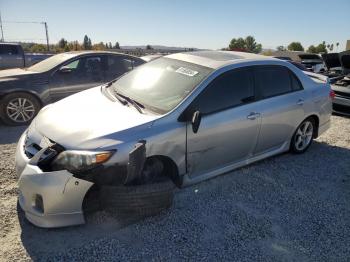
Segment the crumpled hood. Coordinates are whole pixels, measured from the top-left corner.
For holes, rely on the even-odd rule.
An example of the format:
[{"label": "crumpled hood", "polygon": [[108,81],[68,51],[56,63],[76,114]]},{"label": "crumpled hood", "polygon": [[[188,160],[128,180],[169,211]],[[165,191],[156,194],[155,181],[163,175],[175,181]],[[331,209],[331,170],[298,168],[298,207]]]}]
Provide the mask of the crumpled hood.
[{"label": "crumpled hood", "polygon": [[30,71],[19,68],[16,68],[14,69],[0,70],[0,79],[3,78],[20,78],[24,77],[28,75],[37,74],[37,72]]},{"label": "crumpled hood", "polygon": [[76,94],[43,108],[34,120],[35,129],[44,136],[60,144],[68,149],[88,149],[101,147],[107,144],[117,144],[123,139],[116,133],[130,129],[135,132],[152,125],[153,120],[161,116],[155,115],[148,115],[139,113],[134,107],[123,105],[118,101],[112,101],[102,93],[101,87],[97,87]]}]

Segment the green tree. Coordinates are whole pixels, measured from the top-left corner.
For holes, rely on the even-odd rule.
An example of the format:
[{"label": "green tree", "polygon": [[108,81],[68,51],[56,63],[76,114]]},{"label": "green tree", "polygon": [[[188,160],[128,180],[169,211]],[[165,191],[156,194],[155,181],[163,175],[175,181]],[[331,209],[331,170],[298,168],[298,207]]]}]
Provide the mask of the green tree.
[{"label": "green tree", "polygon": [[288,50],[293,51],[304,51],[304,49],[300,42],[293,42],[288,45]]},{"label": "green tree", "polygon": [[147,45],[146,48],[146,50],[153,50],[153,47],[151,45]]},{"label": "green tree", "polygon": [[62,49],[66,49],[65,48],[67,45],[67,40],[66,40],[63,38],[61,38],[58,43],[58,47]]},{"label": "green tree", "polygon": [[326,44],[323,40],[323,42],[317,46],[316,47],[316,53],[327,53],[327,49]]},{"label": "green tree", "polygon": [[262,48],[261,44],[256,43],[255,38],[252,36],[247,36],[244,41],[245,41],[245,46],[246,50],[248,50],[250,52],[256,53],[260,53],[262,49]]},{"label": "green tree", "polygon": [[229,46],[229,50],[247,51],[250,52],[256,53],[260,53],[262,49],[262,45],[257,43],[255,40],[256,39],[252,36],[247,36],[245,39],[241,38],[233,38],[230,42]]},{"label": "green tree", "polygon": [[114,46],[115,49],[120,49],[119,42],[116,42]]},{"label": "green tree", "polygon": [[285,47],[281,45],[282,46],[277,46],[276,50],[277,48],[277,51],[286,51],[286,48]]},{"label": "green tree", "polygon": [[112,49],[112,44],[113,43],[109,42],[108,47],[110,49]]},{"label": "green tree", "polygon": [[234,38],[230,41],[229,48],[231,50],[245,50],[245,43],[244,39],[240,37],[241,38]]},{"label": "green tree", "polygon": [[307,51],[307,52],[312,53],[318,53],[317,50],[317,48],[313,45],[311,45],[311,47],[310,45]]},{"label": "green tree", "polygon": [[31,46],[29,50],[31,51],[29,52],[34,52],[34,53],[38,52],[42,52],[47,51],[47,46],[43,44],[35,44]]},{"label": "green tree", "polygon": [[83,44],[83,48],[86,50],[91,50],[92,48],[92,43],[90,38],[86,35],[84,37]]}]

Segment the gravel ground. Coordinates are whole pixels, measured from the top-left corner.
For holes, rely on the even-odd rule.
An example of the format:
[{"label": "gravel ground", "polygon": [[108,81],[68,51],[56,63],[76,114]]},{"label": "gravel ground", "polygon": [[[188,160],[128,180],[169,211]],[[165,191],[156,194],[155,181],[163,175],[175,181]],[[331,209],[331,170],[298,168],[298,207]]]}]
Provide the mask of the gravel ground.
[{"label": "gravel ground", "polygon": [[242,261],[350,261],[350,119],[336,116],[332,116],[332,129],[316,140],[307,153],[300,155],[285,154],[268,159],[194,186],[177,191],[173,208],[157,216],[145,218],[115,216],[102,212],[89,215],[87,225],[50,230],[37,228],[28,223],[17,206],[17,189],[13,158],[17,139],[24,128],[12,128],[0,126],[0,235],[0,260],[76,261],[83,260],[87,261],[162,260],[203,260],[210,261],[219,260]]}]

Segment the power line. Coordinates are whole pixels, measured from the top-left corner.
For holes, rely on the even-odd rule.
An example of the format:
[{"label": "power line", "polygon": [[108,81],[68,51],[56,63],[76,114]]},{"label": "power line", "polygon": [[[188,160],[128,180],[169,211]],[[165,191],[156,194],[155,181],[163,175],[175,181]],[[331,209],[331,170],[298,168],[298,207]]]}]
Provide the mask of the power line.
[{"label": "power line", "polygon": [[[1,14],[0,16],[0,24],[2,35],[1,41],[4,41],[2,26],[2,23],[6,23],[21,24],[40,24],[44,25],[45,29],[46,38],[47,50],[48,52],[50,47],[49,45],[49,41],[48,28],[47,22],[29,21],[15,21],[7,20],[2,22],[1,19]],[[36,39],[32,39],[30,40],[34,40]],[[24,40],[23,38],[22,40]],[[29,40],[28,38],[27,40]],[[38,38],[37,40],[39,40]]]}]

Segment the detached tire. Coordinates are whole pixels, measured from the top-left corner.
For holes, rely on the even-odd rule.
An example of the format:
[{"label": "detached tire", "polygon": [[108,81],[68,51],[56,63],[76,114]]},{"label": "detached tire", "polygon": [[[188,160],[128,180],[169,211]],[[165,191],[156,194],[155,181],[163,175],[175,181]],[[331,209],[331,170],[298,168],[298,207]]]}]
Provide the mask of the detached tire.
[{"label": "detached tire", "polygon": [[34,96],[28,93],[19,92],[9,94],[2,98],[0,102],[0,116],[2,120],[5,124],[15,126],[24,125],[28,125],[33,119],[39,111],[41,107],[40,101]]},{"label": "detached tire", "polygon": [[171,206],[173,201],[175,185],[170,178],[166,178],[166,180],[156,183],[132,186],[102,186],[100,193],[100,200],[102,208],[119,212],[128,213],[135,213],[146,216],[154,215]]}]

